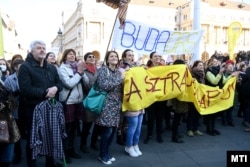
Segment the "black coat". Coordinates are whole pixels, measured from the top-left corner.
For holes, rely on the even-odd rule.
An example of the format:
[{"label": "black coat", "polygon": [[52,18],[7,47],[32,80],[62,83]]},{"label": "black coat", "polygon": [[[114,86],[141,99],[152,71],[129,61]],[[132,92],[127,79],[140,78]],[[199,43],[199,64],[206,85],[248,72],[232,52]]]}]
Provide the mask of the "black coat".
[{"label": "black coat", "polygon": [[242,76],[242,80],[240,85],[239,83],[237,86],[240,98],[241,99],[245,99],[249,100],[250,98],[250,67],[248,67],[244,76]]},{"label": "black coat", "polygon": [[61,91],[63,87],[58,75],[56,67],[44,61],[43,67],[40,67],[40,63],[34,59],[32,54],[30,53],[29,53],[25,61],[21,66],[19,70],[18,76],[18,80],[19,84],[22,104],[25,108],[28,107],[28,108],[33,107],[46,99],[46,94],[47,94],[46,90],[51,87],[56,86],[58,89],[56,99],[57,101],[59,91]]}]

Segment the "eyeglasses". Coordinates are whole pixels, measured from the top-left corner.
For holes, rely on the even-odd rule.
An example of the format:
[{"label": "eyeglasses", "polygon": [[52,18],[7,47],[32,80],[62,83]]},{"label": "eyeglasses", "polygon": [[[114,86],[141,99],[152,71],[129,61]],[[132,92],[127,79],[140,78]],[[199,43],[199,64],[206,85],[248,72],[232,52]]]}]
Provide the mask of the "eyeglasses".
[{"label": "eyeglasses", "polygon": [[88,56],[88,58],[95,58],[95,56]]}]

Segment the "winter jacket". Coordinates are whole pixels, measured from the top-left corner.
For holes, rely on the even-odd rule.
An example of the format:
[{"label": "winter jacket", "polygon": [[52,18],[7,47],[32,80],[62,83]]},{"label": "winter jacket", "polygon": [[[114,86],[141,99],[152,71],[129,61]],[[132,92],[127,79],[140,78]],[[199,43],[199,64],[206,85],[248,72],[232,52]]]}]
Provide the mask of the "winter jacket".
[{"label": "winter jacket", "polygon": [[31,53],[29,53],[25,61],[21,66],[19,70],[18,76],[18,80],[20,89],[21,96],[23,105],[27,107],[33,107],[46,99],[47,89],[51,87],[56,86],[58,90],[55,98],[57,99],[58,95],[58,92],[62,90],[62,84],[60,80],[56,69],[55,66],[54,66],[50,64],[45,61],[42,67],[40,66],[40,62],[36,61]]},{"label": "winter jacket", "polygon": [[120,72],[117,68],[113,71],[107,67],[104,66],[98,70],[97,81],[97,87],[102,91],[106,91],[107,93],[103,108],[100,114],[96,120],[96,124],[107,127],[117,127],[119,123],[121,110],[122,104],[122,87],[123,79],[121,78],[121,74]]},{"label": "winter jacket", "polygon": [[[82,103],[84,97],[82,85],[82,80],[84,80],[84,82],[89,82],[87,77],[86,74],[83,74],[82,76],[77,73],[74,74],[72,69],[70,65],[68,64],[62,63],[64,64],[61,64],[58,70],[59,77],[62,82],[63,86],[63,88],[62,90],[59,94],[59,101],[65,101],[69,93],[70,93],[70,94],[66,103],[67,104],[75,104]],[[71,89],[71,92],[70,91]]]}]

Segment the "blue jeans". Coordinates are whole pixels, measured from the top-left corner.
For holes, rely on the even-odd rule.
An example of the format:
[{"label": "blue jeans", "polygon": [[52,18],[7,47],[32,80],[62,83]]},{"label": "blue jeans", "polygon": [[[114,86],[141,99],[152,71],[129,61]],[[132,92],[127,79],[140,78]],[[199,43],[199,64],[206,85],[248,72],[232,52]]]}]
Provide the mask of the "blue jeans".
[{"label": "blue jeans", "polygon": [[0,144],[0,162],[11,162],[13,160],[14,152],[14,144],[12,143],[10,144]]},{"label": "blue jeans", "polygon": [[143,114],[141,114],[137,116],[127,116],[128,126],[126,140],[126,146],[129,147],[136,145],[138,145],[140,137],[141,131],[141,127],[143,118]]},{"label": "blue jeans", "polygon": [[111,144],[113,140],[116,129],[116,127],[106,127],[102,126],[101,134],[100,147],[100,151],[99,155],[101,159],[107,162],[111,157],[109,149]]}]

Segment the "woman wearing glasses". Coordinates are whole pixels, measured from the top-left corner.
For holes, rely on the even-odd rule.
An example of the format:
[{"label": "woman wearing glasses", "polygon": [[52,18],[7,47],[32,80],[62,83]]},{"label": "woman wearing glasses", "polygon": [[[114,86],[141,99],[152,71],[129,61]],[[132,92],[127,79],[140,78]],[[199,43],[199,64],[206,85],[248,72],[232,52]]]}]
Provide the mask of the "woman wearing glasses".
[{"label": "woman wearing glasses", "polygon": [[[84,55],[84,59],[86,66],[85,65],[86,69],[84,71],[89,80],[88,82],[85,81],[83,82],[84,86],[83,85],[84,91],[84,95],[85,93],[86,97],[91,88],[94,83],[95,83],[97,76],[96,60],[95,57],[92,52],[89,52]],[[97,115],[93,114],[85,109],[83,111],[83,124],[82,128],[80,146],[80,150],[85,153],[89,153],[88,147],[86,146],[87,140],[88,135],[93,123],[96,118]],[[97,151],[99,150],[99,146],[97,144],[97,140],[99,133],[100,135],[100,131],[101,127],[96,124],[94,124],[94,127],[92,132],[91,141],[91,148]]]}]

